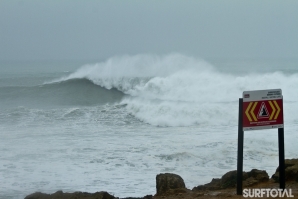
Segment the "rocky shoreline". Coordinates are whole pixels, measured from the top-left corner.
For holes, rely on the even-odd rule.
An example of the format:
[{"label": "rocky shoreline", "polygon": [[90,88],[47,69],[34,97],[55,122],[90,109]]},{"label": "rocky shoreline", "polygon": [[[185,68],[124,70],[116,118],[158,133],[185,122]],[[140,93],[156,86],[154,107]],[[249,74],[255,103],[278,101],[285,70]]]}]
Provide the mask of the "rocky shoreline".
[{"label": "rocky shoreline", "polygon": [[[186,188],[184,181],[179,175],[170,173],[158,174],[156,177],[156,194],[137,198],[133,197],[120,198],[103,191],[94,193],[79,192],[69,193],[64,193],[61,191],[52,194],[48,194],[37,192],[26,196],[25,199],[167,199],[190,198],[188,199],[201,198],[203,199],[208,198],[243,198],[243,196],[236,195],[236,181],[237,171],[230,171],[223,175],[222,178],[215,178],[211,180],[211,182],[204,185],[197,186],[190,190]],[[243,172],[243,188],[249,188],[253,189],[256,188],[279,189],[279,168],[277,168],[275,174],[274,173],[270,179],[267,172],[263,170],[252,169],[250,172]],[[291,189],[294,196],[298,198],[298,159],[285,159],[285,167],[286,189]]]}]

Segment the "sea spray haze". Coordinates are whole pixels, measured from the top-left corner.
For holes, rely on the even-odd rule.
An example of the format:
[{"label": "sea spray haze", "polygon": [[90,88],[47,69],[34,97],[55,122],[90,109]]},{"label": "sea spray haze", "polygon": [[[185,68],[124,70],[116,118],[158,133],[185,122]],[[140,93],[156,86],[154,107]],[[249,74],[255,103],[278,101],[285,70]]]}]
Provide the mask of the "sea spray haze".
[{"label": "sea spray haze", "polygon": [[[298,103],[298,62],[271,62],[261,61],[229,62],[216,62],[212,64],[200,59],[179,54],[171,54],[166,56],[142,55],[113,57],[105,61],[69,70],[68,65],[52,63],[52,67],[57,70],[45,71],[38,70],[45,65],[40,62],[40,67],[30,71],[7,71],[8,63],[1,63],[0,88],[0,157],[1,161],[0,168],[0,198],[21,198],[30,193],[37,191],[50,193],[58,190],[69,191],[85,191],[94,192],[104,190],[119,196],[141,196],[155,193],[155,176],[162,172],[171,172],[181,175],[189,188],[208,182],[215,177],[219,177],[226,172],[236,168],[238,98],[242,96],[242,92],[246,90],[281,88],[284,96],[285,142],[286,158],[295,157],[297,149]],[[244,171],[254,168],[267,170],[270,176],[275,170],[278,162],[277,132],[272,130],[245,132]]]}]

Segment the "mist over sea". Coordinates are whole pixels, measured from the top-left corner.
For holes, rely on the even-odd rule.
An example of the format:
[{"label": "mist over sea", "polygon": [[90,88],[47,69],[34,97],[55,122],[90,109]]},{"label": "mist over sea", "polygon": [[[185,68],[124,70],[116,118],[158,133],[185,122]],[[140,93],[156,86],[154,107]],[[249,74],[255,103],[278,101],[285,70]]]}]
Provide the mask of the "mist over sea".
[{"label": "mist over sea", "polygon": [[[20,199],[36,191],[51,193],[61,190],[65,192],[84,191],[89,192],[106,191],[119,197],[142,196],[155,193],[155,176],[160,173],[174,173],[180,175],[185,181],[187,188],[207,183],[231,170],[236,170],[237,156],[238,100],[245,90],[282,89],[284,100],[285,158],[297,158],[298,122],[298,60],[204,60],[180,54],[172,54],[161,56],[140,54],[142,55],[112,57],[100,62],[60,62],[56,61],[34,62],[0,62],[0,199]],[[244,170],[248,171],[254,168],[264,170],[271,176],[278,165],[277,129],[245,132],[244,147]]]}]

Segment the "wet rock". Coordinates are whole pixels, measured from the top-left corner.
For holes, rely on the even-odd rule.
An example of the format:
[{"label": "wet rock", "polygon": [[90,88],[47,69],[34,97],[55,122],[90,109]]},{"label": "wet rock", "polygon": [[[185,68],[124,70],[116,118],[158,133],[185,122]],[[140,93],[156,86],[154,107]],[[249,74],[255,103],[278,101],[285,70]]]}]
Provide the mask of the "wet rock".
[{"label": "wet rock", "polygon": [[[171,192],[175,192],[176,194],[178,189],[178,192],[184,192],[186,188],[185,189],[185,184],[183,179],[178,175],[170,173],[166,173],[164,174],[158,174],[156,177],[156,185],[157,195],[162,195]],[[175,190],[177,191],[172,191]]]},{"label": "wet rock", "polygon": [[[230,171],[223,175],[222,178],[212,179],[212,181],[211,182],[204,185],[200,185],[191,189],[194,191],[213,190],[217,190],[236,187],[237,181],[237,172],[235,169],[234,171]],[[265,182],[269,180],[269,177],[266,171],[256,170],[258,169],[254,169],[249,172],[243,172],[243,186],[246,187],[252,186],[262,182]]]},{"label": "wet rock", "polygon": [[[286,159],[285,162],[285,180],[288,181],[294,181],[298,182],[298,159]],[[279,182],[279,167],[277,167],[276,172],[272,175],[272,179],[276,182]]]}]

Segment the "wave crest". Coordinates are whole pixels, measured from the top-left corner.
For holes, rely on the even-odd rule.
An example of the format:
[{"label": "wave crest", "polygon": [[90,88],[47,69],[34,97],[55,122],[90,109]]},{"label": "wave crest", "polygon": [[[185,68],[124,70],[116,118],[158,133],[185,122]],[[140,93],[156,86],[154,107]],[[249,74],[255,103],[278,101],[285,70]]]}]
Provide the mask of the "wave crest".
[{"label": "wave crest", "polygon": [[132,115],[145,122],[153,125],[162,126],[182,126],[211,124],[230,125],[237,125],[238,98],[241,97],[243,91],[248,90],[257,90],[277,88],[281,88],[286,99],[298,99],[297,84],[298,86],[298,74],[287,75],[281,72],[247,74],[245,75],[230,74],[217,71],[214,67],[201,59],[197,59],[179,54],[171,54],[163,57],[144,55],[116,57],[111,58],[105,62],[84,66],[68,76],[60,79],[57,81],[64,81],[79,78],[85,78],[102,87],[108,89],[114,88],[126,94],[126,98],[122,99],[122,104],[127,104],[126,108]]}]

